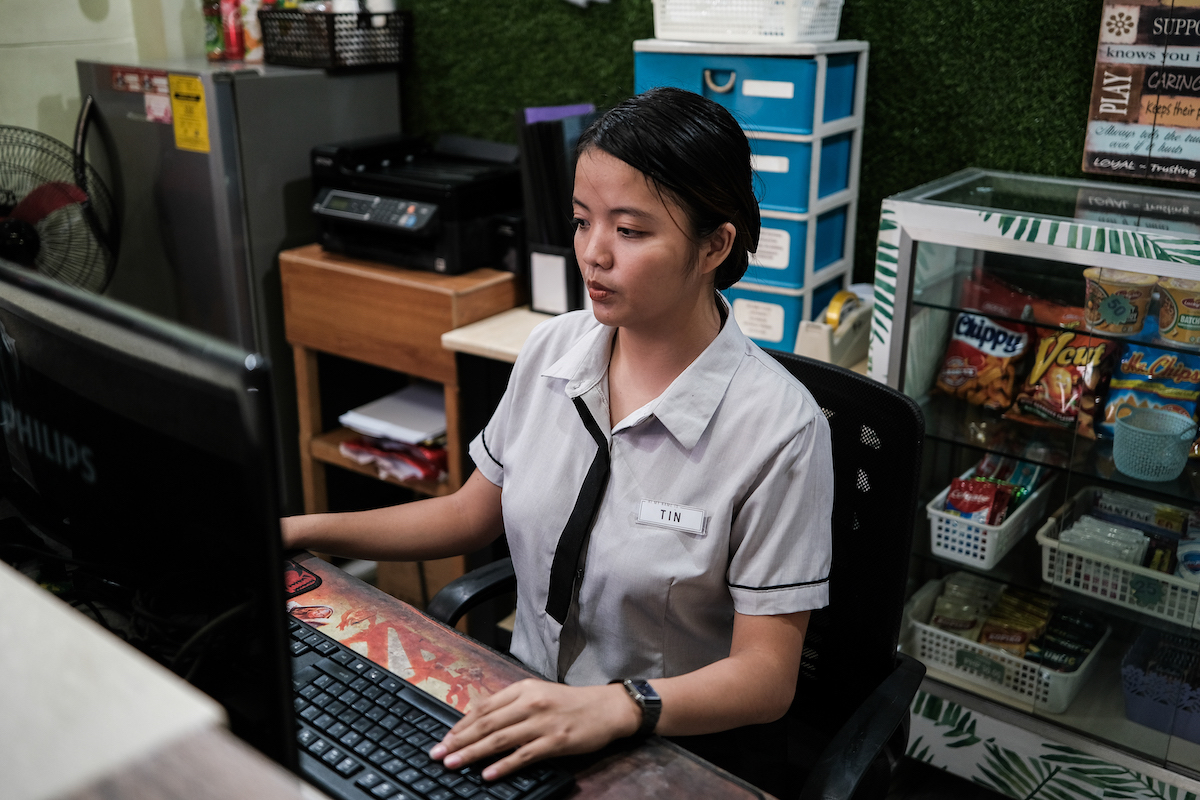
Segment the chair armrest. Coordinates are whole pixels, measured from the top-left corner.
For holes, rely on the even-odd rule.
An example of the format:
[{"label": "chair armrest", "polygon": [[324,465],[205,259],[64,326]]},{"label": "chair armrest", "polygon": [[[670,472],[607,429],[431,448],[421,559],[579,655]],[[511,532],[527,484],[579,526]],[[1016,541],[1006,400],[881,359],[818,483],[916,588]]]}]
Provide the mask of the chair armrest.
[{"label": "chair armrest", "polygon": [[511,559],[506,557],[471,571],[445,585],[430,601],[426,609],[426,614],[447,625],[454,626],[469,610],[486,601],[515,590],[516,580]]},{"label": "chair armrest", "polygon": [[898,666],[867,698],[827,745],[811,771],[799,800],[848,800],[876,758],[881,754],[896,730],[905,722],[912,702],[926,671],[922,663],[904,654],[898,654]]}]

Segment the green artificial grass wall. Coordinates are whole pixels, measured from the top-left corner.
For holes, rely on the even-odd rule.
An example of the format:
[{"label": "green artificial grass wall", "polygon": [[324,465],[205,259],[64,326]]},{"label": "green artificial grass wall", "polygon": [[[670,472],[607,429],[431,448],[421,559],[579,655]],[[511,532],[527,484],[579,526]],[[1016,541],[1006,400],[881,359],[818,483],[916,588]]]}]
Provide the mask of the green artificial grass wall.
[{"label": "green artificial grass wall", "polygon": [[[871,44],[856,238],[855,281],[871,281],[880,201],[890,195],[969,166],[1079,178],[1102,0],[847,0],[842,15],[840,38],[867,40]],[[581,9],[563,0],[408,0],[414,16],[414,59],[409,72],[411,90],[408,121],[412,130],[433,134],[449,132],[515,143],[514,115],[523,107],[589,102],[603,108],[631,94],[633,83],[632,41],[654,36],[651,0],[615,0]]]}]

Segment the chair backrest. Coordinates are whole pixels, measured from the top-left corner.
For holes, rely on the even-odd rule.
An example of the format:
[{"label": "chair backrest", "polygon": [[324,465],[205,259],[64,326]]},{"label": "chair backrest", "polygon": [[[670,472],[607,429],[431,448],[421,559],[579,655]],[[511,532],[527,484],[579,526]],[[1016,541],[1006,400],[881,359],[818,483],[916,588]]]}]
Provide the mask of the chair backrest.
[{"label": "chair backrest", "polygon": [[917,512],[925,419],[911,398],[885,385],[840,367],[793,354],[768,351],[808,388],[824,412],[831,428],[835,486],[832,528],[833,548],[829,606],[811,615],[794,712],[827,731],[836,731],[850,714],[895,667],[913,531]]}]

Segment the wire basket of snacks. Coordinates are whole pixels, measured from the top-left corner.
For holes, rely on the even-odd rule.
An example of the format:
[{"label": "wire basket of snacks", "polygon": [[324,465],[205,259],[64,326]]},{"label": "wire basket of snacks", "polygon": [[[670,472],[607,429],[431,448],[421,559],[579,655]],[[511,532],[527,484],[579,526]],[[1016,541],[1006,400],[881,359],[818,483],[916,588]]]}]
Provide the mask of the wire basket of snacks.
[{"label": "wire basket of snacks", "polygon": [[264,60],[269,64],[332,69],[381,65],[401,65],[406,60],[408,35],[411,28],[411,13],[406,11],[336,13],[327,11],[264,8],[257,13],[263,36]]},{"label": "wire basket of snacks", "polygon": [[837,38],[843,0],[653,0],[655,38],[707,42],[812,42],[831,41]]},{"label": "wire basket of snacks", "polygon": [[1188,540],[1191,514],[1184,509],[1115,491],[1087,486],[1051,515],[1035,536],[1042,549],[1043,579],[1048,583],[1172,622],[1194,627],[1200,600],[1200,541]]},{"label": "wire basket of snacks", "polygon": [[929,502],[926,507],[931,526],[931,550],[934,555],[984,569],[992,569],[1045,514],[1054,477],[1047,475],[1047,468],[1012,458],[989,454]]},{"label": "wire basket of snacks", "polygon": [[1130,477],[1148,481],[1166,481],[1175,479],[1184,470],[1197,430],[1197,423],[1187,416],[1166,409],[1133,407],[1115,420],[1113,455],[1116,468]]},{"label": "wire basket of snacks", "polygon": [[1130,721],[1200,744],[1200,642],[1148,628],[1143,630],[1122,659],[1121,672],[1125,714]]},{"label": "wire basket of snacks", "polygon": [[1009,700],[1036,706],[1041,712],[1064,713],[1095,669],[1097,658],[1112,630],[1100,617],[1081,608],[1059,603],[1046,594],[1016,589],[962,571],[928,583],[911,597],[905,609],[907,632],[904,649],[931,668],[988,689]]}]

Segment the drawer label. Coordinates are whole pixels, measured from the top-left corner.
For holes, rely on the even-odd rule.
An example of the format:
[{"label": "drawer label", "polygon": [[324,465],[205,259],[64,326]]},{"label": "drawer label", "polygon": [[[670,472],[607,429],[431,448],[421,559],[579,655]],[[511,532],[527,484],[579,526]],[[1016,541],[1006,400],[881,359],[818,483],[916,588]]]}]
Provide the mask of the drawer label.
[{"label": "drawer label", "polygon": [[960,648],[955,654],[955,667],[975,673],[989,680],[1003,684],[1005,676],[1005,669],[1004,665],[976,652]]},{"label": "drawer label", "polygon": [[747,79],[742,81],[742,92],[744,96],[780,99],[793,99],[795,95],[795,83],[786,81],[772,81]]},{"label": "drawer label", "polygon": [[754,170],[760,172],[780,173],[785,174],[789,172],[790,165],[789,158],[785,156],[780,156],[757,154],[751,154],[751,165]]},{"label": "drawer label", "polygon": [[757,251],[749,257],[752,265],[774,269],[785,269],[789,266],[791,245],[789,232],[781,229],[762,227],[760,233],[760,239]]},{"label": "drawer label", "polygon": [[732,306],[735,320],[744,334],[750,338],[779,344],[783,338],[785,312],[781,305],[739,298],[733,301]]}]

